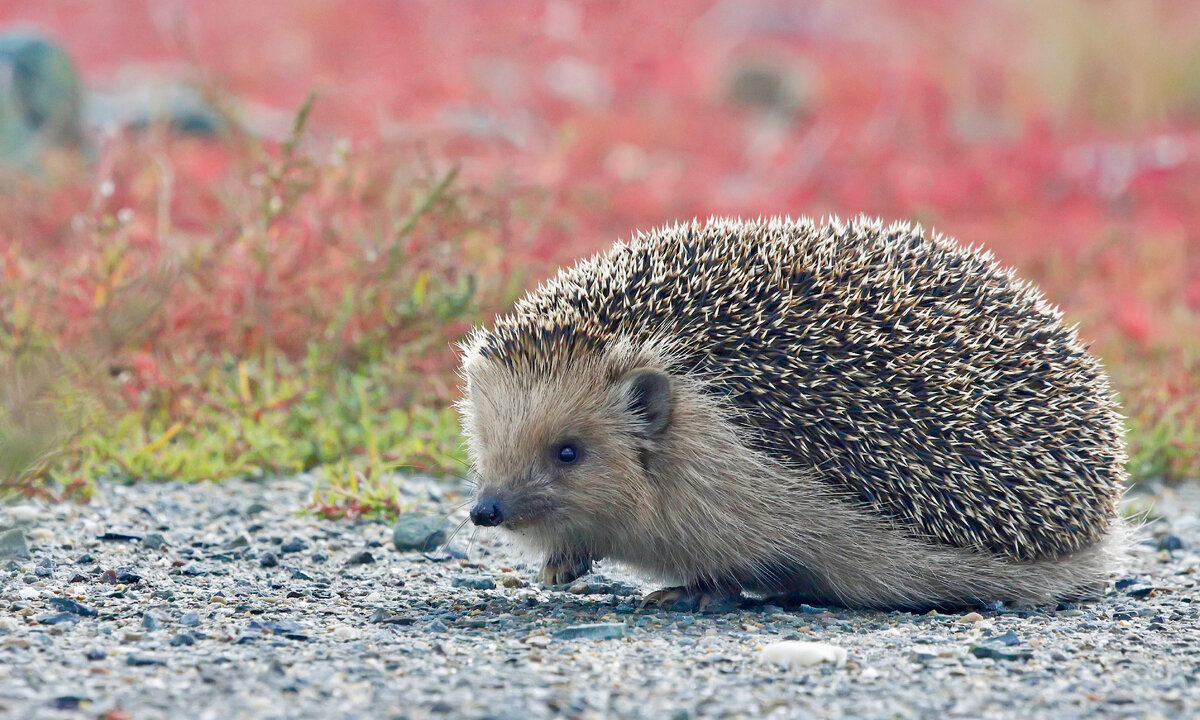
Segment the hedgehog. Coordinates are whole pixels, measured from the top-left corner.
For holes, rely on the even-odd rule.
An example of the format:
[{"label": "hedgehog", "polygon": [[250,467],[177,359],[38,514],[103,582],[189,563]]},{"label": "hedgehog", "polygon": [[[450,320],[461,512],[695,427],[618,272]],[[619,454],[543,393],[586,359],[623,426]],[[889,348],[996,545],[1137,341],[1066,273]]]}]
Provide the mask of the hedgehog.
[{"label": "hedgehog", "polygon": [[461,344],[463,389],[458,405],[476,487],[469,518],[478,526],[499,527],[545,558],[539,579],[549,585],[573,582],[600,560],[612,561],[665,584],[645,601],[667,605],[710,602],[749,594],[848,607],[906,609],[976,606],[997,601],[1029,605],[1094,597],[1101,590],[1126,533],[1116,509],[1125,480],[1122,417],[1105,372],[1055,306],[986,251],[912,225],[859,217],[849,221],[771,218],[752,221],[712,218],[645,232],[564,270],[524,296],[489,328],[474,328]]}]

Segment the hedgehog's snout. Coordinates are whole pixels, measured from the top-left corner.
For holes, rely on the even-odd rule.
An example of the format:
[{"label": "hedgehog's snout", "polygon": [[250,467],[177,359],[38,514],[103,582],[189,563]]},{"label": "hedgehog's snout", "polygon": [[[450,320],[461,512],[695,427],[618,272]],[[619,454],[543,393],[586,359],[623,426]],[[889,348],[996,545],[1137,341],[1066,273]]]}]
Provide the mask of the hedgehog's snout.
[{"label": "hedgehog's snout", "polygon": [[504,515],[499,502],[495,496],[485,495],[480,498],[470,512],[470,518],[473,523],[478,526],[491,527],[501,525],[504,519]]}]

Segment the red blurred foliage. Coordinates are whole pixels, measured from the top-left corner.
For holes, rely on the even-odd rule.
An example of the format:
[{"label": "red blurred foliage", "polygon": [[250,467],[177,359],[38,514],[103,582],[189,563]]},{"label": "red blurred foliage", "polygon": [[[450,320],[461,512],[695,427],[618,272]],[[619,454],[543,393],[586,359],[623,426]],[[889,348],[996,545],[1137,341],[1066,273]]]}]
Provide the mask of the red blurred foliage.
[{"label": "red blurred foliage", "polygon": [[[319,96],[314,127],[384,145],[418,139],[461,165],[467,183],[549,188],[550,213],[515,265],[532,260],[541,272],[641,227],[707,214],[867,214],[919,220],[967,243],[984,245],[1037,281],[1114,363],[1146,363],[1195,351],[1189,336],[1200,332],[1200,101],[1173,90],[1170,78],[1196,75],[1190,40],[1200,34],[1200,5],[1168,2],[961,3],[950,0],[851,3],[754,0],[574,3],[568,0],[492,2],[292,1],[129,2],[0,0],[0,17],[34,22],[64,42],[92,86],[110,85],[128,63],[181,63],[197,80],[266,106],[291,110],[314,88]],[[252,343],[263,328],[260,309],[216,272],[209,286],[190,289],[213,301],[169,321],[216,347]],[[305,220],[272,225],[267,239],[287,277],[308,285],[335,282],[336,273],[303,267],[321,236]],[[172,158],[179,184],[209,185],[227,173],[228,156],[197,143]],[[210,193],[178,193],[173,218],[196,230],[196,242],[232,242],[203,230],[219,209]],[[49,197],[31,216],[67,219],[83,197]],[[1112,56],[1104,32],[1162,52]],[[154,226],[148,219],[131,233],[130,245],[152,251]],[[243,340],[203,337],[203,331],[242,322]],[[115,176],[114,208],[140,178]],[[294,329],[281,317],[272,326],[283,343]],[[80,285],[74,302],[85,307],[91,289]]]}]

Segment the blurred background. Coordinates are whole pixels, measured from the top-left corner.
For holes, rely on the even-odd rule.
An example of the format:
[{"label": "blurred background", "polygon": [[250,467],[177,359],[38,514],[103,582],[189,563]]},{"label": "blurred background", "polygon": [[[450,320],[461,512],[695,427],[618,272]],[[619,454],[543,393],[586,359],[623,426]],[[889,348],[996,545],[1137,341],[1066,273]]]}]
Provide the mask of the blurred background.
[{"label": "blurred background", "polygon": [[212,479],[305,470],[319,476],[313,510],[336,517],[397,510],[393,472],[458,473],[462,463],[454,414],[453,341],[558,266],[642,228],[706,215],[868,215],[914,220],[968,244],[983,244],[1041,286],[1107,363],[1130,418],[1131,469],[1136,479],[1200,476],[1200,29],[1200,4],[1148,0],[771,2],[755,0],[437,2],[0,0],[0,486],[10,493],[86,496],[98,477]]}]

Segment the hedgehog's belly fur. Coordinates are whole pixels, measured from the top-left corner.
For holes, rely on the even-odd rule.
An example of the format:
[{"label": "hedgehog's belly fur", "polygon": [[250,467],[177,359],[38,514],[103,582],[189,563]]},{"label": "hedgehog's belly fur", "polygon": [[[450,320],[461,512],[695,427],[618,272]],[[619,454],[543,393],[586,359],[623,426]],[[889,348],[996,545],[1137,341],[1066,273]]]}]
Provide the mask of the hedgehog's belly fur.
[{"label": "hedgehog's belly fur", "polygon": [[787,596],[805,602],[868,608],[912,609],[951,608],[1000,601],[1034,605],[1094,597],[1102,589],[1128,530],[1118,518],[1112,521],[1099,541],[1066,556],[1024,562],[985,552],[971,551],[915,539],[876,515],[830,495],[815,484],[769,517],[786,517],[791,526],[783,529],[776,521],[760,522],[768,515],[739,516],[734,506],[723,527],[683,528],[657,528],[652,539],[629,533],[612,550],[610,558],[665,582],[696,588],[734,588],[761,596]]}]

